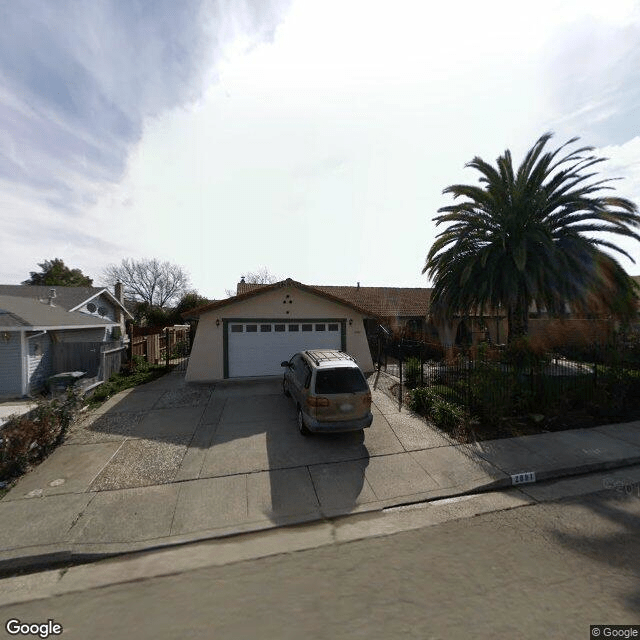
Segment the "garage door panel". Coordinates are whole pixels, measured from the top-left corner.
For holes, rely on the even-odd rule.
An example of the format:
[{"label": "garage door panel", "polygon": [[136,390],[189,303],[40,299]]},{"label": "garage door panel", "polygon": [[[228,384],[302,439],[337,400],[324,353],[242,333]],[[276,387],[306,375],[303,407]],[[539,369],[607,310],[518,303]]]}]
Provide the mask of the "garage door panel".
[{"label": "garage door panel", "polygon": [[[228,330],[228,377],[242,377],[276,375],[282,374],[281,362],[289,359],[295,352],[307,349],[330,348],[341,349],[341,333],[339,324],[331,323],[336,330],[330,332],[327,321],[285,323],[285,331],[275,331],[275,324],[270,324],[271,331],[265,331],[266,325],[257,321],[253,323],[230,323]],[[255,327],[256,331],[247,331],[247,326]],[[297,331],[290,330],[297,325]],[[311,330],[304,330],[310,325]],[[323,326],[325,330],[318,330]],[[237,330],[242,326],[242,331]],[[281,327],[283,323],[278,323]]]}]

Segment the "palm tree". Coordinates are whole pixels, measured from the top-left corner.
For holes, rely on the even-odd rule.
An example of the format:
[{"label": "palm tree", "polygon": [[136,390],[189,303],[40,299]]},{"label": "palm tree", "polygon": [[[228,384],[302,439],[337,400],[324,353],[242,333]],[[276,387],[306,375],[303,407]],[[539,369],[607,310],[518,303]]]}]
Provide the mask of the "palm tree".
[{"label": "palm tree", "polygon": [[611,241],[591,234],[605,232],[640,240],[640,236],[633,229],[640,227],[640,216],[634,203],[624,198],[598,195],[602,190],[614,189],[606,183],[614,179],[591,180],[598,172],[588,170],[607,159],[592,155],[593,147],[583,147],[559,157],[560,152],[579,138],[573,138],[553,151],[543,151],[552,134],[546,132],[529,150],[519,168],[514,172],[510,150],[506,150],[495,167],[476,157],[465,166],[479,170],[481,186],[452,184],[442,192],[465,200],[439,209],[434,221],[450,225],[438,235],[428,254],[424,270],[433,281],[432,310],[437,313],[481,314],[502,307],[507,314],[509,343],[528,334],[528,311],[533,302],[553,314],[564,313],[567,304],[573,312],[605,312],[620,318],[630,318],[636,311],[635,284],[615,258],[602,250],[608,249],[632,259],[630,255]]}]

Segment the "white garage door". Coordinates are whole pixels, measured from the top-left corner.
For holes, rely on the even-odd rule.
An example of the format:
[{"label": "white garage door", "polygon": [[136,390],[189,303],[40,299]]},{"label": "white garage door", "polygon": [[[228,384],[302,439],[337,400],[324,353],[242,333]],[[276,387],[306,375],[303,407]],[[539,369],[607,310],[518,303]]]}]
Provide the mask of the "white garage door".
[{"label": "white garage door", "polygon": [[266,322],[228,322],[228,377],[241,377],[277,375],[282,373],[281,361],[288,360],[294,353],[302,350],[324,348],[341,349],[341,322],[316,320],[308,322],[286,322],[282,323]]}]

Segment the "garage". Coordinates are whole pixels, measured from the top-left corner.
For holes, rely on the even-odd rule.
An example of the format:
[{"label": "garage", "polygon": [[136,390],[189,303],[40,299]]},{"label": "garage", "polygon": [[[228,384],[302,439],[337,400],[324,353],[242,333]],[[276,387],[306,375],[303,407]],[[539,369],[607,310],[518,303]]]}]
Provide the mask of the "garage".
[{"label": "garage", "polygon": [[294,353],[305,349],[322,348],[340,349],[352,355],[365,372],[374,370],[363,319],[371,314],[359,307],[311,286],[288,279],[199,307],[183,314],[184,319],[197,320],[197,327],[186,375],[187,382],[216,382],[222,380],[282,375],[281,361],[288,360]]},{"label": "garage", "polygon": [[282,371],[280,363],[285,360],[289,360],[294,353],[302,350],[322,348],[342,349],[344,328],[339,320],[297,320],[288,322],[268,321],[252,321],[246,322],[226,321],[228,348],[227,358],[228,364],[228,378],[277,375]]}]

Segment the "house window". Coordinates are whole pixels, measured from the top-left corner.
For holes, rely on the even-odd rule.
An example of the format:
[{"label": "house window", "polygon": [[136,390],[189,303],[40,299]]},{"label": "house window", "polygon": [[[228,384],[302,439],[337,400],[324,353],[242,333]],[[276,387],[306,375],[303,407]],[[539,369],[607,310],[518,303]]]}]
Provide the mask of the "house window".
[{"label": "house window", "polygon": [[325,324],[316,324],[315,326],[315,330],[318,331],[325,331]]},{"label": "house window", "polygon": [[313,325],[311,324],[302,324],[302,331],[305,332],[312,331],[313,327]]},{"label": "house window", "polygon": [[107,314],[107,311],[105,307],[101,306],[99,307],[98,308],[98,314],[103,317]]},{"label": "house window", "polygon": [[243,332],[243,325],[231,325],[231,332]]},{"label": "house window", "polygon": [[260,325],[260,331],[263,332],[271,332],[272,330],[272,326],[269,324],[264,324]]},{"label": "house window", "polygon": [[257,332],[257,325],[253,324],[248,324],[246,327],[246,332]]},{"label": "house window", "polygon": [[284,332],[285,330],[285,325],[283,324],[276,324],[274,327],[275,331],[278,332]]},{"label": "house window", "polygon": [[289,327],[289,331],[292,332],[298,332],[299,330],[299,325],[297,324],[290,324]]},{"label": "house window", "polygon": [[87,306],[87,310],[91,313],[95,313],[97,308],[95,304],[93,303],[88,303]]},{"label": "house window", "polygon": [[333,323],[328,325],[328,331],[338,331],[338,325],[337,323]]}]

